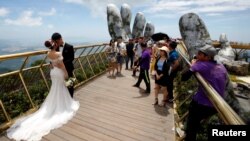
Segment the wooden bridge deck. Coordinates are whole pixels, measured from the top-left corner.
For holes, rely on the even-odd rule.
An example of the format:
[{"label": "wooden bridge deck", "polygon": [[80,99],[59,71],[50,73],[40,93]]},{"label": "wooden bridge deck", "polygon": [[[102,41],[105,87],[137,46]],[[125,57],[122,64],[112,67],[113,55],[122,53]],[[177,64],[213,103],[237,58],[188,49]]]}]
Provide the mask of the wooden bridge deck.
[{"label": "wooden bridge deck", "polygon": [[[131,77],[132,71],[127,70],[123,70],[123,77],[109,78],[106,74],[99,77],[78,89],[75,93],[75,99],[80,101],[81,106],[74,118],[66,124],[58,129],[53,130],[47,135],[43,137],[43,141],[101,141],[103,140],[108,141],[175,141],[175,132],[173,131],[174,123],[173,109],[171,104],[165,108],[152,105],[154,98],[154,80],[151,78],[151,88],[152,90],[150,95],[141,93],[145,87],[144,81],[141,84],[141,89],[136,88],[131,86],[137,81],[137,78]],[[9,141],[9,139],[5,136],[1,136],[0,141]],[[163,99],[161,94],[160,94],[159,100]]]}]

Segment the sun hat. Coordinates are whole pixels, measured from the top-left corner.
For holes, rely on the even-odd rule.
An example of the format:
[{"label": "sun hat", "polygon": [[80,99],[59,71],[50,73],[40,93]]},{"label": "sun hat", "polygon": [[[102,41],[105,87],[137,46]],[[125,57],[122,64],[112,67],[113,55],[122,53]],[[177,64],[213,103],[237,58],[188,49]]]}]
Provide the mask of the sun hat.
[{"label": "sun hat", "polygon": [[163,47],[159,48],[159,50],[162,50],[166,52],[167,54],[169,51],[168,47],[164,46],[161,46]]},{"label": "sun hat", "polygon": [[165,44],[167,42],[165,40],[161,40],[157,42],[160,44]]}]

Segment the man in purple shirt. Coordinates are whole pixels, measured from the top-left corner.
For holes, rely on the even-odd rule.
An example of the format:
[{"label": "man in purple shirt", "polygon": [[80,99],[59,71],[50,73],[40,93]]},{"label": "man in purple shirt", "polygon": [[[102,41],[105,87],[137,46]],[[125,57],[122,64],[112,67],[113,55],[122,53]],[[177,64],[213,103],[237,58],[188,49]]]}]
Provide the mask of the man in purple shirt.
[{"label": "man in purple shirt", "polygon": [[[218,93],[220,96],[224,98],[224,94],[227,80],[227,71],[223,65],[219,63],[218,65],[216,61],[214,61],[214,57],[217,53],[214,47],[210,45],[206,45],[199,49],[197,56],[197,60],[193,60],[190,69],[182,75],[182,80],[184,81],[190,78],[190,77],[194,72],[198,72]],[[199,87],[196,93],[193,97],[189,107],[189,115],[187,121],[186,136],[185,141],[196,141],[196,136],[197,132],[199,129],[201,120],[209,117],[217,113],[216,109],[214,107],[207,97],[206,92],[200,84]]]},{"label": "man in purple shirt", "polygon": [[147,44],[145,43],[141,43],[142,53],[139,63],[136,67],[136,70],[140,65],[140,72],[138,80],[136,84],[132,86],[137,87],[139,87],[142,80],[143,79],[146,85],[146,89],[145,93],[150,93],[150,83],[149,74],[148,69],[149,71],[150,61],[151,57],[149,51],[145,48],[147,48]]}]

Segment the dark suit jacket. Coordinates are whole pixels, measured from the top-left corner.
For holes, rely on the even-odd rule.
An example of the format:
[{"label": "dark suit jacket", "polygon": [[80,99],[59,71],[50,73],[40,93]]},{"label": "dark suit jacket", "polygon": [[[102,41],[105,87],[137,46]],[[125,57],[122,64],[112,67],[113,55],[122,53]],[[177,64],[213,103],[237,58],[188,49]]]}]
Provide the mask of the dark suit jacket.
[{"label": "dark suit jacket", "polygon": [[64,44],[66,45],[64,45],[62,53],[63,59],[64,64],[69,75],[69,77],[73,77],[70,75],[73,73],[74,67],[73,63],[74,57],[74,51],[73,46],[67,43]]}]

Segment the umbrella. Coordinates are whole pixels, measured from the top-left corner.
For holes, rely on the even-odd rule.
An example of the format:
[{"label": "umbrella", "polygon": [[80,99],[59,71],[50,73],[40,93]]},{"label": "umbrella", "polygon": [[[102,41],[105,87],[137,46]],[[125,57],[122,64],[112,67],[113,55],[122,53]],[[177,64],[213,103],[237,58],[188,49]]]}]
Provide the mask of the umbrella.
[{"label": "umbrella", "polygon": [[168,35],[166,33],[158,32],[160,33],[156,33],[151,36],[152,40],[156,41],[163,40],[167,40],[168,41],[170,39]]}]

